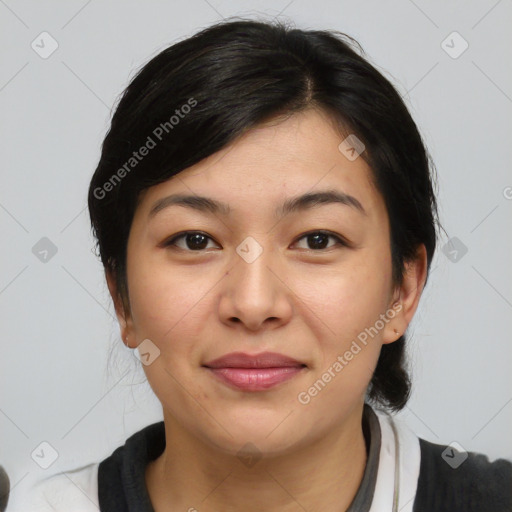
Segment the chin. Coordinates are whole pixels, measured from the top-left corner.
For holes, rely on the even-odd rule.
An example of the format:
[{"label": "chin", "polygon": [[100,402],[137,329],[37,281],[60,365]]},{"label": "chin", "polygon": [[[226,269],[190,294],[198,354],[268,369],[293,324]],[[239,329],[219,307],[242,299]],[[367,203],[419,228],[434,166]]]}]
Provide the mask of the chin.
[{"label": "chin", "polygon": [[215,427],[210,423],[195,431],[209,445],[227,454],[238,456],[240,452],[245,446],[245,450],[255,450],[268,456],[284,454],[291,446],[301,442],[304,437],[303,431],[287,422],[293,415],[286,419],[288,411],[285,415],[281,412],[271,414],[267,411],[263,418],[255,409],[253,414],[244,413],[243,417],[239,416],[233,417],[228,414],[222,416],[221,426],[215,423]]}]

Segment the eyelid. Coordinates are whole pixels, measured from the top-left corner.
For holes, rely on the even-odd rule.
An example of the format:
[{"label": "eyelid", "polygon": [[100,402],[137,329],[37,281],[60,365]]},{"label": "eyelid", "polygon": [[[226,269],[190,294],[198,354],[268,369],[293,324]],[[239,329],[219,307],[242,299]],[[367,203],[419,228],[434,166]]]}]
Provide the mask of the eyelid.
[{"label": "eyelid", "polygon": [[186,230],[175,234],[170,237],[165,239],[162,243],[159,244],[159,247],[166,247],[173,246],[183,250],[187,252],[204,252],[204,250],[194,251],[177,247],[175,243],[176,240],[190,234],[198,234],[202,235],[206,238],[209,239],[219,245],[210,235],[202,231],[198,230]]},{"label": "eyelid", "polygon": [[[311,230],[307,232],[300,235],[296,239],[293,243],[294,244],[310,235],[317,234],[322,234],[330,237],[336,239],[339,245],[346,247],[351,247],[350,243],[347,239],[340,235],[331,231],[323,229],[318,229],[314,230]],[[311,252],[317,252],[319,253],[328,251],[326,249],[315,250],[311,249],[305,249]],[[336,246],[333,246],[328,249],[331,249]]]}]

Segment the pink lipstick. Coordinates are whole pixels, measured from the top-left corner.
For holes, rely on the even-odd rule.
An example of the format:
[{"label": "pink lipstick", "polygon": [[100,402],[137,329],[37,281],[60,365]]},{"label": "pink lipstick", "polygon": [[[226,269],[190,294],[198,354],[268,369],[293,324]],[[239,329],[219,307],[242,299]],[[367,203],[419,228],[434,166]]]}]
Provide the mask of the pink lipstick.
[{"label": "pink lipstick", "polygon": [[271,388],[294,377],[304,369],[307,365],[285,355],[269,352],[252,355],[239,352],[234,352],[211,361],[203,365],[207,368],[220,380],[226,384],[247,391],[259,391]]}]

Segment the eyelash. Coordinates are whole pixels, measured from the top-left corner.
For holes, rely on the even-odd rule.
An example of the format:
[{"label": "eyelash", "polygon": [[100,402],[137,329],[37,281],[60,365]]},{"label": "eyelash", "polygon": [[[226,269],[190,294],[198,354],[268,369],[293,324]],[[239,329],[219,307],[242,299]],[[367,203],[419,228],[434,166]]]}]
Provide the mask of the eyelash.
[{"label": "eyelash", "polygon": [[[186,252],[195,253],[193,252],[200,253],[205,251],[205,249],[195,250],[185,249],[176,246],[176,241],[189,235],[194,234],[199,234],[211,240],[213,240],[210,236],[203,232],[199,231],[184,231],[163,242],[162,247],[172,247],[180,249]],[[294,243],[295,243],[309,236],[317,234],[321,234],[337,240],[337,245],[344,247],[350,247],[350,244],[344,239],[338,235],[326,230],[317,230],[315,231],[311,231],[303,234],[296,239]],[[336,246],[332,246],[324,249],[304,249],[311,252],[323,252]]]}]

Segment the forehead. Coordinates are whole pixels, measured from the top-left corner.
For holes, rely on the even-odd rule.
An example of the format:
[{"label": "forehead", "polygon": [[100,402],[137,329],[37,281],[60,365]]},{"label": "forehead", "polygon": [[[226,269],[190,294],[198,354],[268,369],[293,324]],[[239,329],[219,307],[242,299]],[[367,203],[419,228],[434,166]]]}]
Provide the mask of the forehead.
[{"label": "forehead", "polygon": [[335,127],[331,118],[325,112],[310,109],[281,120],[272,120],[248,131],[225,148],[181,172],[169,180],[144,191],[139,204],[140,213],[148,214],[155,202],[170,194],[181,194],[207,196],[228,204],[233,213],[241,213],[246,210],[272,205],[273,210],[289,197],[326,189],[337,190],[354,197],[363,205],[365,211],[381,215],[385,211],[383,199],[374,186],[372,171],[362,156],[346,153],[345,137]]}]

